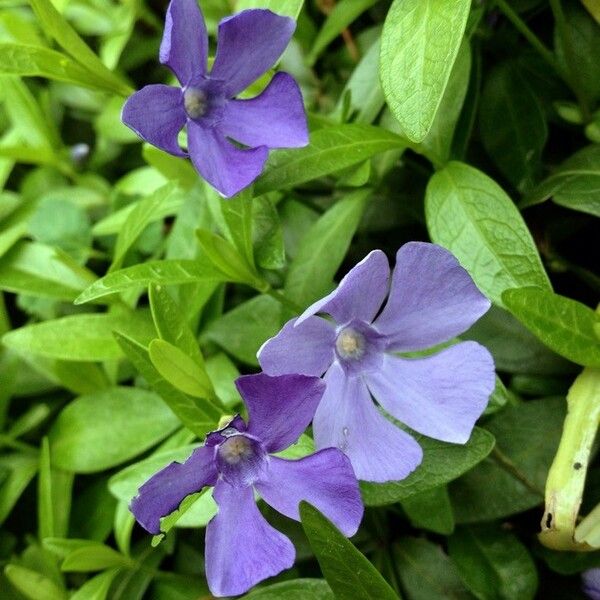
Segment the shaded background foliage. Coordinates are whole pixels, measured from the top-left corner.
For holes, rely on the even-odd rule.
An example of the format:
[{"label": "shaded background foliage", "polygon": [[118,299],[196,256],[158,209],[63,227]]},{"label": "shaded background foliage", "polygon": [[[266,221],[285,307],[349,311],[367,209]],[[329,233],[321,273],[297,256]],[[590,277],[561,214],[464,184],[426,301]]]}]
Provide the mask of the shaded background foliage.
[{"label": "shaded background foliage", "polygon": [[[193,495],[165,523],[167,538],[153,541],[135,526],[126,506],[146,477],[172,460],[185,458],[222,416],[240,407],[234,377],[257,369],[256,350],[283,322],[331,289],[335,281],[372,248],[383,248],[390,257],[408,239],[431,240],[453,250],[495,307],[465,336],[482,342],[493,352],[500,377],[488,410],[466,447],[418,438],[426,453],[423,465],[405,481],[362,486],[368,508],[362,528],[350,544],[306,506],[302,526],[263,509],[296,543],[298,558],[295,568],[249,594],[251,598],[332,598],[394,598],[511,599],[580,597],[579,571],[600,564],[600,554],[552,552],[537,542],[547,474],[561,435],[567,391],[582,366],[600,367],[595,308],[600,287],[596,266],[597,218],[600,214],[600,5],[594,0],[421,1],[202,0],[202,8],[213,37],[219,19],[237,9],[264,6],[298,18],[297,34],[281,63],[302,85],[309,113],[311,144],[305,150],[276,152],[253,189],[226,203],[201,182],[190,164],[142,144],[119,120],[123,100],[131,91],[149,83],[170,81],[157,57],[166,3],[125,0],[5,1],[0,2],[0,304],[0,523],[1,594],[3,598],[188,599],[206,596],[200,529],[216,510],[209,495]],[[422,51],[432,86],[411,97],[415,49]],[[586,515],[600,499],[600,469],[591,463],[582,510]],[[313,444],[308,434],[292,449],[297,457],[309,453]]]}]

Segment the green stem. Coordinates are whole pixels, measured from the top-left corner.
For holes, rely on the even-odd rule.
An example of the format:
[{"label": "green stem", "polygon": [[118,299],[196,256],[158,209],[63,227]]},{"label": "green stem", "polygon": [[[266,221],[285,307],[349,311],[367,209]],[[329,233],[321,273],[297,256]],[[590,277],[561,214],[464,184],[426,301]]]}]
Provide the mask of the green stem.
[{"label": "green stem", "polygon": [[304,308],[294,302],[286,297],[280,290],[269,289],[266,293],[275,299],[279,302],[284,306],[289,309],[294,313],[298,314],[298,315],[304,312]]},{"label": "green stem", "polygon": [[561,68],[554,55],[532,31],[520,17],[505,0],[496,0],[496,5],[511,22],[518,31],[525,37],[532,47],[557,73],[563,79],[564,73]]},{"label": "green stem", "polygon": [[35,447],[15,439],[5,434],[0,434],[0,447],[4,446],[31,454],[37,454],[38,450]]},{"label": "green stem", "polygon": [[587,544],[575,541],[575,528],[579,512],[591,450],[600,420],[600,369],[585,368],[572,385],[567,396],[568,409],[559,446],[546,482],[545,509],[541,525],[540,542],[551,549],[564,551],[584,551],[593,549]]}]

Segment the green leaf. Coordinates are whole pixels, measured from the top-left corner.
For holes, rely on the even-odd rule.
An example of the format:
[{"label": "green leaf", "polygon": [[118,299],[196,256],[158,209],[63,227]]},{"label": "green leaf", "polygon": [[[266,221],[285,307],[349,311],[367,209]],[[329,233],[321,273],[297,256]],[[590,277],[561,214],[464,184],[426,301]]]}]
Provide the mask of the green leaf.
[{"label": "green leaf", "polygon": [[62,571],[67,572],[83,572],[98,571],[111,568],[131,566],[131,560],[108,546],[100,544],[90,544],[87,546],[78,548],[69,553],[65,558],[61,566]]},{"label": "green leaf", "polygon": [[94,279],[94,274],[78,264],[75,260],[58,249],[40,243],[23,241],[14,246],[0,261],[0,289],[7,291],[47,298],[52,298],[72,302]]},{"label": "green leaf", "polygon": [[593,329],[600,321],[600,316],[590,308],[575,300],[538,288],[523,288],[508,290],[502,296],[504,303],[514,316],[518,319],[547,346],[562,356],[578,364],[585,366],[600,366],[600,342]]},{"label": "green leaf", "polygon": [[250,365],[258,366],[256,354],[263,343],[278,332],[281,327],[281,306],[278,301],[267,295],[259,295],[237,306],[218,319],[210,323],[204,332],[204,336],[220,345],[224,350],[238,359]]},{"label": "green leaf", "polygon": [[423,449],[424,456],[421,465],[403,481],[380,484],[361,482],[361,489],[364,502],[368,505],[380,505],[391,504],[445,484],[457,478],[471,469],[488,455],[494,446],[494,436],[487,431],[479,428],[475,428],[470,440],[464,445],[451,444],[435,440],[419,435],[413,435]]},{"label": "green leaf", "polygon": [[266,196],[261,196],[253,200],[253,234],[254,252],[257,265],[262,268],[271,270],[280,269],[286,265],[283,233],[278,212],[270,199]]},{"label": "green leaf", "polygon": [[600,217],[600,144],[595,144],[584,148],[577,152],[558,167],[554,173],[527,195],[521,203],[521,208],[541,203],[550,198],[559,205]]},{"label": "green leaf", "polygon": [[379,0],[341,0],[332,6],[333,7],[315,40],[311,51],[307,58],[307,62],[309,66],[313,65],[326,47],[334,40],[353,22],[364,12],[376,4]]},{"label": "green leaf", "polygon": [[436,0],[394,0],[387,16],[382,34],[380,72],[383,88],[389,107],[409,138],[416,142],[422,141],[428,134],[443,96],[451,71],[461,43],[470,9],[470,0],[450,0],[443,2]]},{"label": "green leaf", "polygon": [[481,137],[485,148],[501,172],[520,192],[530,191],[538,177],[542,152],[548,136],[548,130],[543,109],[538,96],[531,87],[526,76],[514,61],[508,61],[500,64],[490,72],[483,89],[481,100],[480,121]]},{"label": "green leaf", "polygon": [[178,285],[201,282],[206,283],[222,282],[227,280],[223,273],[216,269],[207,258],[196,260],[176,260],[150,261],[111,273],[98,280],[91,285],[75,300],[75,304],[83,304],[112,294],[142,287],[146,287],[150,284],[161,285]]},{"label": "green leaf", "polygon": [[482,600],[533,600],[537,591],[538,579],[535,565],[525,546],[511,533],[494,526],[461,527],[448,540],[449,555],[457,567],[463,581],[476,597]]},{"label": "green leaf", "polygon": [[328,293],[333,286],[333,278],[346,254],[365,209],[367,199],[370,194],[370,189],[363,189],[350,193],[345,199],[339,201],[323,215],[316,222],[302,239],[296,255],[290,265],[285,285],[285,293],[293,302],[303,307]]},{"label": "green leaf", "polygon": [[280,15],[287,16],[297,19],[304,4],[304,0],[238,0],[235,3],[235,8],[236,12],[248,9],[259,8],[264,9],[268,9]]},{"label": "green leaf", "polygon": [[502,306],[502,292],[514,287],[535,286],[549,290],[550,284],[531,235],[519,212],[505,192],[488,176],[474,168],[460,162],[451,162],[442,170],[433,175],[427,187],[425,208],[428,228],[432,240],[450,250],[467,270],[481,291],[497,304]]},{"label": "green leaf", "polygon": [[13,564],[8,564],[4,571],[10,583],[27,598],[34,600],[39,600],[42,598],[45,600],[67,600],[68,596],[67,591],[59,586],[51,579],[34,570]]},{"label": "green leaf", "polygon": [[154,337],[154,329],[147,313],[137,311],[128,313],[74,315],[26,326],[12,331],[4,335],[2,339],[3,344],[20,352],[29,353],[46,357],[74,361],[102,361],[122,358],[122,351],[113,336],[113,331],[119,331],[146,344]]},{"label": "green leaf", "polygon": [[402,508],[407,515],[412,525],[416,528],[420,528],[440,534],[447,535],[451,533],[454,529],[454,520],[452,509],[448,492],[445,486],[440,486],[411,496],[401,501]]},{"label": "green leaf", "polygon": [[188,429],[201,437],[207,432],[214,429],[222,414],[212,404],[206,400],[201,401],[191,398],[168,383],[156,370],[151,361],[146,348],[128,337],[115,333],[115,338],[127,357],[152,388],[156,391],[171,410]]},{"label": "green leaf", "polygon": [[118,569],[110,569],[86,581],[70,598],[70,600],[104,600],[107,598],[109,590],[115,578],[119,571]]},{"label": "green leaf", "polygon": [[521,512],[543,503],[545,483],[552,460],[558,446],[564,420],[566,404],[564,398],[550,398],[541,400],[535,400],[508,407],[496,414],[486,422],[486,426],[496,439],[496,445],[493,454],[459,479],[451,483],[449,488],[456,523],[473,523],[492,520]]},{"label": "green leaf", "polygon": [[125,96],[130,95],[133,91],[130,86],[109,70],[56,9],[50,0],[29,0],[40,24],[46,34],[53,39],[101,84],[103,89]]},{"label": "green leaf", "polygon": [[396,564],[402,584],[411,600],[431,600],[435,598],[447,600],[469,600],[473,598],[462,583],[455,566],[439,546],[425,539],[406,537],[400,539],[393,547]]},{"label": "green leaf", "polygon": [[249,600],[334,600],[335,597],[326,581],[318,579],[312,579],[304,578],[277,583],[256,589],[245,596]]},{"label": "green leaf", "polygon": [[155,339],[150,344],[148,350],[150,360],[160,375],[173,386],[186,394],[199,398],[210,398],[212,394],[212,385],[206,373],[201,366],[180,349],[161,339]]},{"label": "green leaf", "polygon": [[340,600],[371,600],[375,597],[379,600],[399,600],[397,596],[389,585],[375,568],[332,523],[315,508],[303,500],[300,504],[300,513],[302,525],[318,561],[322,571],[336,598]]},{"label": "green leaf", "polygon": [[62,411],[52,427],[49,436],[51,454],[57,467],[80,473],[91,473],[101,471],[122,463],[138,455],[154,445],[171,433],[179,426],[179,421],[156,394],[141,389],[118,387],[80,397],[66,406]]},{"label": "green leaf", "polygon": [[120,267],[127,252],[150,223],[155,222],[157,214],[162,214],[165,206],[171,206],[173,203],[172,197],[182,195],[176,184],[172,183],[168,183],[155,191],[149,196],[138,201],[133,207],[120,227],[115,247],[110,271],[114,271]]},{"label": "green leaf", "polygon": [[36,454],[7,454],[0,457],[0,471],[7,473],[6,477],[0,483],[0,525],[7,518],[17,501],[37,472],[39,464],[39,460]]},{"label": "green leaf", "polygon": [[273,154],[263,174],[255,183],[255,196],[304,183],[360,163],[380,153],[390,150],[405,148],[409,143],[397,135],[378,127],[359,124],[347,124],[322,129],[312,132],[309,145],[303,148],[279,151]]},{"label": "green leaf", "polygon": [[77,62],[73,60],[66,55],[53,50],[41,47],[9,43],[0,43],[0,73],[13,75],[28,76],[37,76],[99,90],[113,92],[115,91],[114,86],[96,77]]}]

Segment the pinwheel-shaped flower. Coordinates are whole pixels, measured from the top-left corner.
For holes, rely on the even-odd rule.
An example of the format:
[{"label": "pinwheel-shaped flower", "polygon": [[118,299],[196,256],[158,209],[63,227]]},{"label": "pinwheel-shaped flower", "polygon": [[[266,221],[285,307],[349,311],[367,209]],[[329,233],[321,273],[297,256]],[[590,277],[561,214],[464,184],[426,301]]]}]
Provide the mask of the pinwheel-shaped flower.
[{"label": "pinwheel-shaped flower", "polygon": [[178,143],[178,133],[186,124],[189,156],[199,173],[225,197],[233,196],[248,185],[261,173],[270,148],[301,147],[308,143],[307,123],[300,90],[291,76],[281,72],[276,74],[261,95],[245,101],[234,98],[274,65],[288,44],[295,29],[295,21],[266,10],[247,10],[225,19],[219,24],[217,52],[211,72],[207,70],[208,38],[203,16],[195,0],[172,0],[168,8],[164,33],[160,49],[160,61],[171,69],[181,84],[181,88],[158,84],[146,86],[127,99],[121,119],[143,139],[163,150],[177,156],[187,156]]},{"label": "pinwheel-shaped flower", "polygon": [[[278,334],[263,345],[258,355],[263,370],[269,374],[298,373],[324,376],[327,388],[313,420],[313,432],[317,448],[338,447],[348,455],[359,479],[377,482],[403,479],[422,461],[422,449],[412,437],[385,418],[372,402],[371,395],[391,415],[414,430],[430,437],[448,442],[465,443],[469,438],[475,422],[484,410],[495,383],[493,359],[485,348],[474,342],[462,342],[428,356],[408,358],[393,354],[420,351],[450,340],[465,331],[488,310],[490,303],[478,290],[468,274],[448,251],[434,244],[411,242],[399,249],[389,290],[390,271],[386,255],[378,250],[372,252],[345,276],[336,290],[311,306],[297,319],[289,321]],[[315,313],[327,313],[334,321],[319,317]]]},{"label": "pinwheel-shaped flower", "polygon": [[348,458],[338,448],[328,448],[298,460],[287,460],[271,455],[285,449],[295,442],[310,423],[325,387],[320,378],[297,375],[275,377],[259,374],[239,377],[236,384],[250,412],[248,425],[238,416],[223,429],[209,434],[204,446],[197,448],[183,464],[174,462],[157,473],[140,488],[131,505],[131,510],[140,524],[152,534],[160,533],[160,518],[174,511],[185,497],[207,486],[214,486],[213,496],[218,506],[218,513],[207,526],[205,556],[207,580],[212,594],[218,596],[241,594],[260,581],[292,566],[295,556],[294,546],[288,538],[270,526],[255,505],[254,490],[273,508],[288,517],[299,520],[299,504],[303,499],[316,507],[335,523],[344,534],[351,536],[357,531],[363,512],[358,483]]}]

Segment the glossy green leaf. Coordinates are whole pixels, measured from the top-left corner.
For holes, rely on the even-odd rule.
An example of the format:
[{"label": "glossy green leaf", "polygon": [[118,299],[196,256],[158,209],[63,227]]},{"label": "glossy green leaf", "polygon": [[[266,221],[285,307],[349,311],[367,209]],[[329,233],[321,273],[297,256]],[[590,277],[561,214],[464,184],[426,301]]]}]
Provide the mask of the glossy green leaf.
[{"label": "glossy green leaf", "polygon": [[310,144],[304,148],[280,151],[273,154],[263,174],[256,182],[254,190],[257,196],[269,192],[298,185],[360,163],[385,151],[405,148],[408,144],[403,138],[381,128],[358,124],[347,124],[316,130],[311,135]]},{"label": "glossy green leaf", "polygon": [[300,513],[302,525],[318,561],[322,571],[336,598],[343,600],[371,600],[375,597],[379,600],[398,600],[398,597],[376,569],[335,526],[314,507],[303,501],[300,505]]},{"label": "glossy green leaf", "polygon": [[326,581],[318,579],[311,579],[303,578],[277,583],[257,589],[251,592],[245,597],[249,600],[305,600],[309,598],[312,600],[334,600],[335,597]]},{"label": "glossy green leaf", "polygon": [[454,529],[454,519],[449,496],[445,486],[440,486],[408,497],[401,501],[402,508],[408,517],[413,526],[444,535],[450,534]]},{"label": "glossy green leaf", "polygon": [[392,504],[398,501],[440,486],[452,481],[471,469],[485,458],[491,452],[494,445],[494,436],[484,429],[475,428],[470,440],[464,445],[451,444],[418,435],[414,436],[423,449],[424,455],[422,463],[415,471],[402,481],[379,484],[362,482],[361,489],[364,502],[368,505],[379,505]]},{"label": "glossy green leaf", "polygon": [[503,301],[512,314],[547,346],[565,358],[584,366],[600,366],[600,342],[593,329],[600,321],[600,316],[590,308],[579,302],[539,288],[520,288],[506,291],[503,295]]},{"label": "glossy green leaf", "polygon": [[75,549],[66,556],[60,568],[66,572],[90,572],[119,567],[126,567],[131,565],[131,560],[108,546],[100,544],[91,544],[87,546]]},{"label": "glossy green leaf", "polygon": [[285,285],[285,294],[300,307],[304,307],[329,292],[334,285],[333,279],[346,253],[363,214],[370,191],[368,188],[355,191],[339,201],[316,222],[302,239],[296,255],[290,266]]},{"label": "glossy green leaf", "polygon": [[118,573],[118,569],[110,569],[86,581],[70,598],[70,600],[105,600],[108,596],[110,588],[115,578]]},{"label": "glossy green leaf", "polygon": [[4,455],[0,457],[0,470],[5,473],[5,477],[0,483],[0,523],[3,523],[26,488],[37,472],[39,464],[39,460],[36,454],[20,454],[15,453]]},{"label": "glossy green leaf", "polygon": [[476,597],[482,600],[533,600],[537,590],[538,578],[534,562],[526,548],[514,534],[493,526],[489,527],[460,527],[448,540],[449,555],[459,571],[461,578]]},{"label": "glossy green leaf", "polygon": [[147,344],[155,336],[149,314],[142,312],[128,314],[118,313],[74,315],[26,326],[7,333],[2,339],[3,344],[20,352],[29,353],[50,358],[72,361],[100,361],[116,359],[122,357],[122,352],[114,338],[113,332],[117,331],[134,338],[142,343]]},{"label": "glossy green leaf", "polygon": [[445,247],[453,253],[473,278],[479,289],[498,305],[502,306],[502,293],[507,289],[526,286],[537,286],[549,291],[550,285],[531,235],[519,212],[505,192],[491,179],[480,171],[463,163],[452,162],[434,175],[428,184],[425,205],[428,229],[433,241]]},{"label": "glossy green leaf", "polygon": [[443,96],[455,60],[461,43],[470,9],[470,0],[395,0],[388,13],[384,26],[381,45],[380,76],[388,105],[408,137],[415,142],[421,142],[428,134]]},{"label": "glossy green leaf", "polygon": [[225,281],[226,277],[205,258],[201,260],[175,260],[149,261],[111,273],[101,278],[89,286],[76,300],[75,304],[82,304],[120,292],[137,288],[146,287],[150,284],[163,285],[178,285],[201,282],[212,283]]},{"label": "glossy green leaf", "polygon": [[90,395],[82,396],[65,407],[55,422],[49,434],[51,456],[57,467],[80,473],[98,472],[122,463],[150,448],[175,430],[180,422],[156,394],[141,389],[118,387]]},{"label": "glossy green leaf", "polygon": [[14,587],[20,591],[25,597],[31,600],[38,600],[43,597],[46,600],[67,600],[68,596],[67,591],[59,586],[51,579],[34,570],[13,564],[8,564],[4,571],[8,579]]}]

